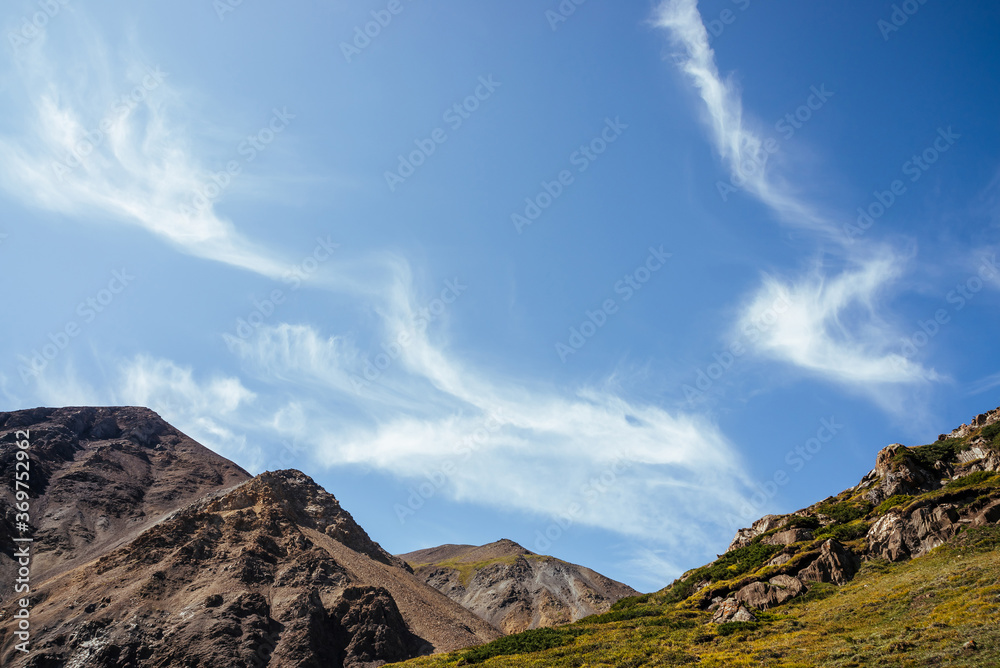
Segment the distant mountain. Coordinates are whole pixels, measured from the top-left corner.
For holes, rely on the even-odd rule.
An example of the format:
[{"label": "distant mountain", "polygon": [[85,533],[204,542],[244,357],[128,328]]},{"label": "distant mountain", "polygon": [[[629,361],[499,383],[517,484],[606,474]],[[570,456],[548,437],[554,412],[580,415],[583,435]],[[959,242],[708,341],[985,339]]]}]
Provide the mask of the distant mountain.
[{"label": "distant mountain", "polygon": [[173,429],[150,410],[134,408],[66,408],[0,413],[0,508],[5,542],[0,547],[0,577],[14,581],[13,501],[16,430],[30,429],[31,510],[37,558],[32,565],[31,651],[27,658],[15,649],[15,597],[5,584],[0,602],[0,665],[26,667],[227,666],[340,666],[360,668],[478,644],[501,636],[495,628],[416,578],[405,564],[377,545],[332,496],[299,471],[268,472],[256,478]]},{"label": "distant mountain", "polygon": [[[620,600],[605,614],[553,629],[532,630],[459,653],[405,662],[402,667],[433,668],[484,662],[492,668],[679,665],[799,667],[810,666],[913,666],[938,665],[995,668],[1000,660],[1000,408],[978,416],[933,443],[914,448],[895,443],[878,451],[875,467],[854,487],[793,513],[766,516],[738,532],[728,550],[712,563],[690,570],[660,592]],[[452,552],[447,548],[434,555],[447,564]]]},{"label": "distant mountain", "polygon": [[612,580],[586,568],[530,552],[516,543],[507,539],[482,546],[448,545],[416,551],[398,556],[409,564],[419,578],[505,632],[510,633],[571,622],[590,615],[606,612],[617,600],[638,593],[630,587]]}]

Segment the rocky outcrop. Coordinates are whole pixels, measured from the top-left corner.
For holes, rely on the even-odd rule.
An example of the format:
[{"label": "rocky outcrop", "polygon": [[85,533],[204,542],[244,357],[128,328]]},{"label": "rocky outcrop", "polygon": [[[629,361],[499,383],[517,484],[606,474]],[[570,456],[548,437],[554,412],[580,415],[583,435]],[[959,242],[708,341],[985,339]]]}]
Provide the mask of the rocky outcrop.
[{"label": "rocky outcrop", "polygon": [[814,535],[811,531],[804,529],[790,529],[790,530],[779,532],[765,537],[761,539],[761,543],[768,545],[790,545],[798,542],[812,540]]},{"label": "rocky outcrop", "polygon": [[729,546],[728,551],[749,545],[756,538],[765,533],[781,526],[786,523],[788,515],[766,515],[755,522],[748,528],[743,528],[738,530],[736,536]]},{"label": "rocky outcrop", "polygon": [[823,543],[818,557],[806,568],[798,572],[797,577],[804,583],[815,582],[831,583],[841,585],[849,581],[857,572],[860,566],[860,558],[853,552],[837,541],[832,539]]},{"label": "rocky outcrop", "polygon": [[447,545],[401,555],[425,582],[508,634],[530,629],[568,623],[590,615],[608,611],[612,605],[623,597],[638,594],[632,588],[603,576],[589,569],[547,556],[534,554],[516,543],[506,539],[482,546]]},{"label": "rocky outcrop", "polygon": [[942,476],[940,471],[929,470],[923,467],[913,458],[907,456],[909,449],[901,444],[893,444],[881,450],[877,455],[876,468],[866,479],[877,483],[863,495],[872,505],[877,505],[886,499],[898,495],[917,495],[940,488]]},{"label": "rocky outcrop", "polygon": [[782,604],[801,594],[805,589],[802,581],[795,577],[784,575],[779,575],[766,582],[755,582],[740,589],[734,597],[737,601],[751,608],[766,609]]}]

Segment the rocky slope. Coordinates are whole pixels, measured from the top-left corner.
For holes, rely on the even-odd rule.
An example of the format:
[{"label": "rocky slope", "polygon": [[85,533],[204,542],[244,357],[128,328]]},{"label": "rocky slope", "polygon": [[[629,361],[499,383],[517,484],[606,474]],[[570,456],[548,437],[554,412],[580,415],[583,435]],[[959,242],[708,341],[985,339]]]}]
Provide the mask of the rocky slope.
[{"label": "rocky slope", "polygon": [[[27,659],[14,650],[12,600],[4,600],[0,622],[0,664],[7,666],[271,666],[374,666],[427,653],[475,645],[499,637],[496,629],[416,578],[408,567],[372,541],[333,497],[299,471],[270,472],[254,477],[185,437],[146,409],[42,409],[0,415],[0,463],[13,461],[15,429],[31,429],[32,507],[38,556],[32,571],[31,653]],[[4,544],[0,566],[5,573],[12,569],[12,546]],[[13,467],[3,466],[3,493],[13,488]],[[12,523],[9,494],[3,520]]]},{"label": "rocky slope", "polygon": [[804,667],[809,666],[906,666],[941,665],[992,668],[1000,664],[1000,413],[999,409],[981,415],[930,445],[914,447],[893,444],[878,451],[875,468],[854,487],[804,509],[784,515],[770,515],[739,531],[729,549],[712,563],[689,571],[658,593],[622,599],[606,613],[558,628],[532,630],[460,653],[407,661],[405,666],[432,668],[480,663],[490,668],[535,666],[547,668],[592,665],[640,666],[671,665]]},{"label": "rocky slope", "polygon": [[[949,434],[941,434],[936,443],[911,449],[901,444],[888,445],[877,454],[875,467],[854,487],[790,515],[768,515],[738,533],[721,561],[729,571],[710,566],[687,573],[674,586],[676,594],[717,612],[715,622],[754,618],[753,610],[768,609],[807,592],[811,583],[844,584],[853,578],[863,561],[878,559],[896,562],[924,556],[965,530],[996,524],[1000,517],[1000,408],[978,416]],[[733,566],[741,578],[732,578]]]},{"label": "rocky slope", "polygon": [[589,569],[546,556],[534,554],[510,540],[502,540],[485,546],[446,545],[400,555],[422,580],[506,633],[515,633],[534,628],[555,626],[607,611],[618,600],[638,593],[630,587],[605,577]]}]

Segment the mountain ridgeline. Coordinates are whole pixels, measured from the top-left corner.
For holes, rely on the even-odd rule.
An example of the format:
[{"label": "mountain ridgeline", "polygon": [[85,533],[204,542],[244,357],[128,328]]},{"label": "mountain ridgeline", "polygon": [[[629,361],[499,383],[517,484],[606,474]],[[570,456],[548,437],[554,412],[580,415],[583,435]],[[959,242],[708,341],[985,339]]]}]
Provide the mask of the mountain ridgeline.
[{"label": "mountain ridgeline", "polygon": [[[30,593],[0,589],[0,665],[33,668],[56,666],[90,667],[263,666],[274,668],[309,666],[361,668],[474,646],[500,638],[504,633],[489,620],[428,585],[405,561],[384,551],[334,498],[299,470],[267,472],[256,477],[183,435],[147,408],[41,408],[0,414],[0,575],[4,584],[16,581],[25,544],[14,539],[31,535]],[[634,591],[567,563],[559,568],[580,577],[580,600],[600,611]],[[21,525],[14,468],[27,457],[29,526]],[[575,598],[568,612],[530,618],[531,626],[567,621],[579,614]],[[549,590],[528,588],[520,601],[530,609],[549,609],[550,600],[534,600]],[[20,601],[30,597],[30,631],[24,631]]]}]

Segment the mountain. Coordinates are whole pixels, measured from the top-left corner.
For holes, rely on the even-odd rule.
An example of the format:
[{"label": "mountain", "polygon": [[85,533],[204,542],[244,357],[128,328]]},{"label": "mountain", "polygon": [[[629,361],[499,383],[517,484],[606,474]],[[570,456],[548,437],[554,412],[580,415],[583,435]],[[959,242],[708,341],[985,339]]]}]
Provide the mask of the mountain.
[{"label": "mountain", "polygon": [[652,666],[668,665],[801,667],[810,666],[968,666],[996,668],[1000,658],[1000,408],[981,415],[929,445],[911,447],[893,443],[877,452],[874,468],[854,487],[793,513],[766,516],[738,532],[729,549],[714,562],[688,571],[660,592],[619,600],[608,612],[553,629],[534,629],[458,653],[412,660],[401,665],[411,668],[430,668],[481,663],[487,667]]},{"label": "mountain", "polygon": [[409,564],[419,578],[506,633],[515,633],[530,629],[568,623],[590,615],[606,612],[619,599],[638,594],[631,587],[609,579],[589,569],[546,556],[534,554],[511,540],[502,540],[484,546],[448,545],[416,551],[398,556]]},{"label": "mountain", "polygon": [[6,582],[13,582],[15,544],[13,496],[18,431],[29,430],[31,510],[34,559],[31,566],[30,655],[17,652],[17,597],[4,587],[0,620],[0,665],[41,667],[207,666],[335,666],[362,667],[480,644],[501,636],[495,628],[416,578],[409,567],[377,545],[332,496],[299,471],[268,472],[255,477],[176,431],[151,411],[138,408],[65,408],[0,413],[0,510],[4,525],[0,570]]}]

